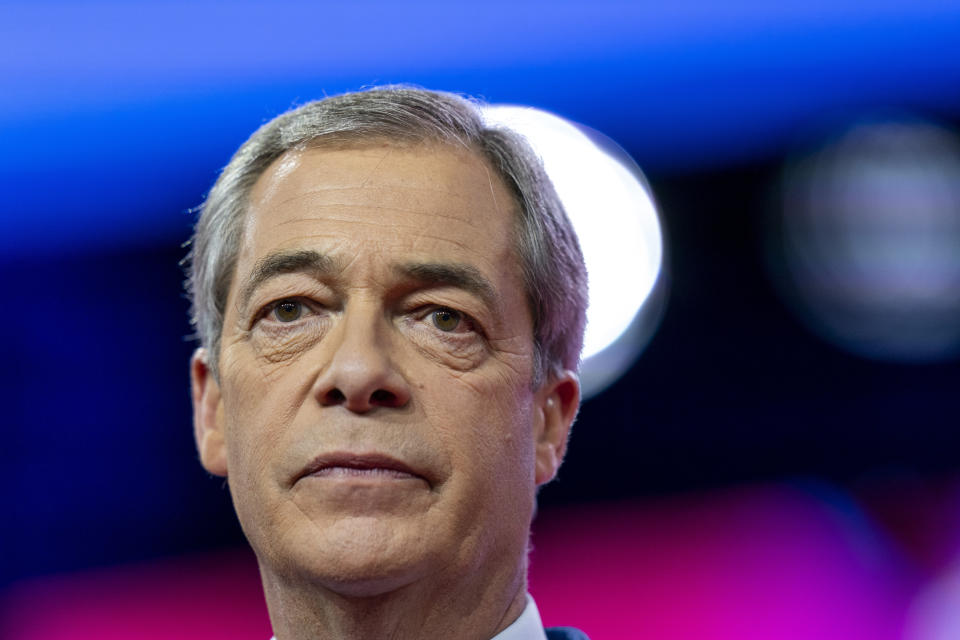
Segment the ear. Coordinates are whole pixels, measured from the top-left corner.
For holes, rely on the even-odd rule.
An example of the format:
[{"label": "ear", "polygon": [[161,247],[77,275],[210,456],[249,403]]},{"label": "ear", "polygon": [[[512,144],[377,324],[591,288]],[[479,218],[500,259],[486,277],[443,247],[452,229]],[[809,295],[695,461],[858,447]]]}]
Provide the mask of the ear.
[{"label": "ear", "polygon": [[537,410],[535,420],[535,436],[536,458],[535,479],[537,486],[553,480],[559,468],[564,456],[571,427],[578,411],[580,400],[580,386],[577,374],[569,370],[550,378],[536,393]]},{"label": "ear", "polygon": [[223,429],[223,408],[219,384],[213,376],[207,363],[207,351],[199,347],[191,357],[190,368],[195,440],[202,466],[211,474],[227,477],[226,452]]}]

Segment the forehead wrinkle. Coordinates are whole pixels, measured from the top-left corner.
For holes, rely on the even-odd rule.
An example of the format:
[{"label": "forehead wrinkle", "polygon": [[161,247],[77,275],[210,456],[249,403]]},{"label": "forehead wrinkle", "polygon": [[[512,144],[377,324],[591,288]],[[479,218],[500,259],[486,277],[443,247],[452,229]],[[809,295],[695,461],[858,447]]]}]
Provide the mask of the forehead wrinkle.
[{"label": "forehead wrinkle", "polygon": [[[488,262],[492,262],[489,257],[484,256],[483,250],[470,244],[470,243],[455,239],[446,236],[426,233],[420,233],[418,239],[418,247],[419,241],[428,240],[438,241],[440,243],[448,244],[463,250],[480,258]],[[503,257],[498,255],[497,260]]]},{"label": "forehead wrinkle", "polygon": [[[384,228],[384,222],[373,220],[371,221],[348,218],[315,217],[317,218],[302,218],[275,223],[277,227],[289,225],[310,224],[319,220],[330,221],[341,223],[346,223],[356,226],[369,227],[379,230]],[[341,231],[326,231],[320,230],[315,233],[298,235],[299,238],[322,238],[332,236],[339,236],[346,235]],[[423,226],[412,223],[401,224],[399,223],[391,223],[391,226],[396,229],[407,229],[420,230]],[[442,236],[435,236],[439,239],[446,239]],[[450,241],[456,244],[462,244],[452,240]],[[424,234],[419,234],[424,237],[429,237]],[[362,238],[362,240],[367,240],[367,238]]]},{"label": "forehead wrinkle", "polygon": [[[366,194],[373,188],[434,195],[440,194],[470,204],[474,202],[472,196],[456,191],[449,191],[436,188],[413,187],[398,185],[387,185],[375,187],[364,187],[354,185],[343,187],[325,187],[309,189],[290,196],[282,200],[271,202],[270,207],[281,207],[314,196],[331,192],[356,192]],[[381,204],[375,204],[367,202],[348,201],[326,201],[312,205],[317,208],[330,207],[365,207],[406,212],[421,213],[428,213],[421,207],[411,209],[397,206],[388,207]],[[498,206],[494,195],[494,207]],[[260,207],[265,203],[260,202]],[[491,183],[490,188],[494,188]]]},{"label": "forehead wrinkle", "polygon": [[348,216],[320,215],[319,211],[328,208],[342,209],[346,208],[359,209],[374,209],[386,212],[397,212],[431,217],[459,222],[474,228],[482,228],[481,220],[474,216],[465,216],[451,213],[433,212],[426,212],[419,209],[409,209],[394,207],[347,204],[326,204],[313,207],[318,215],[285,220],[276,222],[272,225],[277,227],[321,221],[344,222],[380,227],[386,222],[397,227],[422,228],[421,225],[411,223],[403,224],[395,220],[384,221],[380,220],[368,221]]},{"label": "forehead wrinkle", "polygon": [[262,206],[269,199],[271,207],[279,207],[302,199],[311,195],[329,192],[339,192],[359,190],[361,185],[350,185],[333,187],[335,186],[313,188],[298,192],[281,200],[275,200],[271,193],[271,198],[264,198],[258,203]]}]

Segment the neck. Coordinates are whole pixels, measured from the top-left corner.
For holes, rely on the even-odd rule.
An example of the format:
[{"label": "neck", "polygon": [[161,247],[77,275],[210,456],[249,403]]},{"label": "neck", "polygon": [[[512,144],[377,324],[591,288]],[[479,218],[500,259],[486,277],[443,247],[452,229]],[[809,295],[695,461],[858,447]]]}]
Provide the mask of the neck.
[{"label": "neck", "polygon": [[429,638],[443,638],[451,640],[489,640],[519,617],[526,604],[526,566],[520,566],[493,576],[484,571],[468,576],[431,576],[432,580],[421,580],[382,592],[367,589],[368,593],[349,588],[324,586],[311,581],[282,577],[261,565],[261,573],[272,626],[277,640],[335,639],[350,640],[383,639],[399,640]]}]

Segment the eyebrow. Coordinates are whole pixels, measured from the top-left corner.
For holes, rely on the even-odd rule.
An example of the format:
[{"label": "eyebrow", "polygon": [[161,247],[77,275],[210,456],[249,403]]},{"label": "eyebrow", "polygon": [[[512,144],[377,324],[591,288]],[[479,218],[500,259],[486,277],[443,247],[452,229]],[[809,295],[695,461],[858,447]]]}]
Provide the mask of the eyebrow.
[{"label": "eyebrow", "polygon": [[[263,283],[278,276],[293,273],[304,273],[318,280],[326,279],[339,270],[340,263],[331,257],[312,250],[296,250],[271,253],[258,261],[240,293],[239,300],[241,309],[247,308],[254,293]],[[421,285],[437,287],[453,287],[462,289],[479,297],[488,308],[495,308],[499,297],[494,286],[477,268],[470,265],[453,263],[410,262],[394,266],[394,272]]]},{"label": "eyebrow", "polygon": [[393,269],[396,273],[424,285],[439,287],[449,286],[462,289],[479,297],[488,308],[495,308],[499,297],[494,286],[490,282],[478,269],[470,265],[443,263],[423,263],[417,262],[398,265]]},{"label": "eyebrow", "polygon": [[292,273],[305,273],[319,280],[327,277],[336,270],[338,263],[331,257],[312,250],[298,250],[296,251],[281,251],[269,254],[258,261],[242,290],[239,297],[241,308],[246,310],[255,291],[265,282],[281,275]]}]

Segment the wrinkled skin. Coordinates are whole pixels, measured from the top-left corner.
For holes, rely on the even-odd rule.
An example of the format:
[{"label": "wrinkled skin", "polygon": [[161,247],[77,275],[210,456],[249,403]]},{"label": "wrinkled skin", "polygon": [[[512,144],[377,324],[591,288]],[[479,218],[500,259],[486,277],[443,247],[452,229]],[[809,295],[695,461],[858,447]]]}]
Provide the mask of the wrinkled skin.
[{"label": "wrinkled skin", "polygon": [[[271,166],[254,188],[224,322],[218,383],[210,374],[202,348],[192,360],[196,436],[202,463],[209,472],[227,477],[240,522],[258,558],[277,638],[381,635],[488,638],[519,615],[524,603],[526,546],[537,486],[555,476],[578,403],[577,377],[567,372],[534,389],[532,325],[513,239],[515,202],[503,184],[476,154],[446,146],[400,147],[386,143],[346,149],[308,148],[287,153]],[[336,460],[318,472],[316,460]],[[365,460],[360,470],[342,461]],[[386,470],[366,462],[385,459]]]}]

